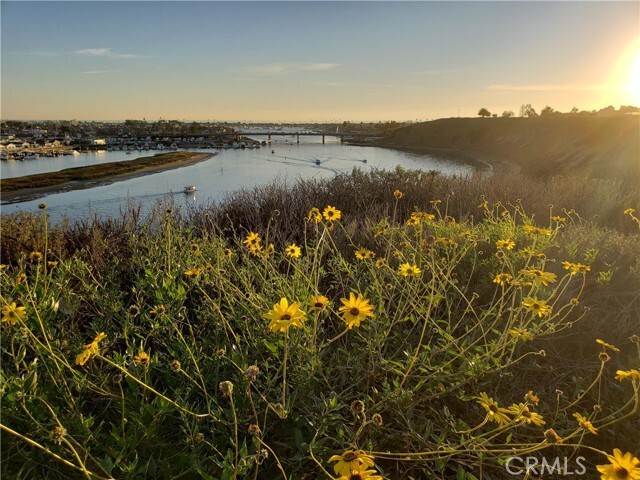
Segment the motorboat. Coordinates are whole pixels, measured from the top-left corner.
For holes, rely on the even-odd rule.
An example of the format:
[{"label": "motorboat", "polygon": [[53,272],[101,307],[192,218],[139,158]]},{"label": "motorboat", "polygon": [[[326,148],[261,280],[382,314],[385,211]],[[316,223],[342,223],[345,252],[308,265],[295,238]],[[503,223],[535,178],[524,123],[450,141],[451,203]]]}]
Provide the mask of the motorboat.
[{"label": "motorboat", "polygon": [[187,185],[189,186],[185,186],[183,191],[188,194],[189,193],[197,192],[196,191],[196,186],[194,185]]}]

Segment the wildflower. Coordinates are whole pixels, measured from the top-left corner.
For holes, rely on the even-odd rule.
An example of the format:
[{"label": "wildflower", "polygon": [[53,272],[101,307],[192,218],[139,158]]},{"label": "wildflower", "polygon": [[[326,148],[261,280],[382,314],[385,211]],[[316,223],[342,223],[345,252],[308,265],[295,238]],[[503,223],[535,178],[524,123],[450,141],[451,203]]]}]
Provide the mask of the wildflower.
[{"label": "wildflower", "polygon": [[77,356],[75,362],[76,364],[81,366],[85,364],[91,357],[99,353],[99,344],[102,340],[106,338],[106,334],[104,332],[100,332],[94,339],[92,342],[84,346],[84,350],[79,354]]},{"label": "wildflower", "polygon": [[282,297],[279,303],[274,304],[273,309],[263,316],[265,319],[270,320],[269,329],[273,332],[287,332],[290,327],[294,326],[298,328],[303,328],[303,321],[306,315],[305,312],[300,309],[301,304],[297,302],[293,302],[290,306],[287,299]]},{"label": "wildflower", "polygon": [[519,328],[513,328],[508,330],[508,333],[515,337],[518,337],[524,341],[529,341],[534,339],[534,336],[528,330]]},{"label": "wildflower", "polygon": [[254,232],[250,232],[245,238],[246,239],[242,242],[251,250],[259,247],[261,242],[261,238],[258,234]]},{"label": "wildflower", "polygon": [[133,305],[129,307],[129,314],[134,317],[138,315],[140,312],[139,308],[135,305]]},{"label": "wildflower", "polygon": [[386,262],[386,259],[384,258],[378,258],[375,262],[374,266],[377,268],[381,268]]},{"label": "wildflower", "polygon": [[633,208],[626,208],[623,213],[626,215],[633,215],[631,214],[635,213],[635,209]]},{"label": "wildflower", "polygon": [[459,245],[455,241],[449,238],[445,237],[438,237],[433,241],[437,244],[449,245],[453,248],[455,248]]},{"label": "wildflower", "polygon": [[528,297],[523,301],[523,306],[528,310],[526,311],[531,312],[541,317],[551,314],[553,308],[544,300],[540,300],[534,297]]},{"label": "wildflower", "polygon": [[14,286],[16,286],[20,285],[25,282],[26,282],[27,277],[26,274],[23,273],[19,273],[14,280]]},{"label": "wildflower", "polygon": [[352,470],[349,474],[341,475],[337,480],[383,480],[383,477],[377,474],[376,470],[368,470],[361,468],[357,468]]},{"label": "wildflower", "polygon": [[488,201],[484,200],[481,204],[477,206],[477,208],[488,209],[489,204]]},{"label": "wildflower", "polygon": [[180,372],[181,368],[181,363],[176,359],[175,359],[170,362],[170,368],[175,372]]},{"label": "wildflower", "polygon": [[198,254],[200,250],[199,251],[199,246],[195,243],[191,243],[189,247],[189,251],[190,249],[191,253]]},{"label": "wildflower", "polygon": [[635,369],[631,369],[627,371],[619,370],[617,370],[616,373],[615,379],[619,381],[628,380],[626,379],[633,380],[640,380],[640,371],[639,371]]},{"label": "wildflower", "polygon": [[549,283],[555,283],[557,278],[555,274],[551,272],[547,272],[537,269],[530,269],[526,270],[520,270],[520,273],[526,277],[531,279],[534,283],[538,283],[544,286],[548,286]]},{"label": "wildflower", "polygon": [[623,455],[621,451],[616,448],[613,452],[613,456],[606,456],[610,463],[607,465],[597,465],[597,469],[601,474],[601,480],[640,480],[640,460],[628,452]]},{"label": "wildflower", "polygon": [[140,365],[148,365],[150,362],[151,358],[147,352],[141,351],[139,354],[134,357],[134,360],[135,364]]},{"label": "wildflower", "polygon": [[254,437],[260,437],[261,435],[261,431],[259,425],[255,424],[250,424],[248,428],[248,434]]},{"label": "wildflower", "polygon": [[319,209],[315,207],[313,207],[308,213],[307,218],[308,220],[313,221],[318,224],[322,219],[322,215]]},{"label": "wildflower", "polygon": [[265,258],[267,258],[274,252],[275,248],[273,243],[269,243],[269,244],[264,250],[261,255]]},{"label": "wildflower", "polygon": [[161,305],[154,306],[150,311],[151,314],[158,315],[162,314],[165,312],[165,308],[164,305],[160,304]]},{"label": "wildflower", "polygon": [[328,221],[332,221],[339,220],[341,217],[341,211],[330,205],[323,210],[323,217]]},{"label": "wildflower", "polygon": [[244,372],[245,376],[249,382],[254,382],[256,379],[260,371],[259,367],[255,365],[250,365]]},{"label": "wildflower", "polygon": [[399,266],[398,270],[399,274],[405,277],[414,276],[418,276],[422,273],[420,268],[419,268],[415,265],[411,265],[408,263],[404,263]]},{"label": "wildflower", "polygon": [[359,470],[363,467],[365,468],[374,466],[374,457],[365,453],[363,450],[348,450],[340,455],[335,455],[329,458],[328,462],[337,462],[333,467],[336,474],[345,476],[348,480],[351,472]]},{"label": "wildflower", "polygon": [[523,231],[526,233],[534,233],[537,229],[538,228],[532,225],[524,225],[523,227]]},{"label": "wildflower", "polygon": [[565,217],[557,216],[553,216],[552,215],[551,220],[557,223],[564,223],[566,222],[566,218]]},{"label": "wildflower", "polygon": [[194,269],[185,270],[184,273],[185,275],[190,276],[196,276],[200,274],[202,272],[203,268],[192,268]]},{"label": "wildflower", "polygon": [[17,324],[19,320],[23,320],[26,315],[26,308],[23,306],[17,306],[15,302],[11,302],[13,303],[3,306],[2,314],[1,323],[7,323],[12,326]]},{"label": "wildflower", "polygon": [[516,244],[508,238],[503,240],[502,239],[497,241],[496,243],[496,247],[501,250],[512,250]]},{"label": "wildflower", "polygon": [[228,258],[232,258],[233,254],[233,250],[229,248],[228,247],[225,251],[225,256]]},{"label": "wildflower", "polygon": [[525,401],[537,406],[538,405],[540,400],[538,396],[534,394],[532,390],[529,390],[525,395]]},{"label": "wildflower", "polygon": [[512,275],[508,273],[500,273],[494,277],[493,282],[501,286],[507,285],[511,283],[512,283],[513,279]]},{"label": "wildflower", "polygon": [[544,432],[544,436],[548,443],[553,444],[562,444],[563,442],[562,438],[552,429],[549,429]]},{"label": "wildflower", "polygon": [[51,430],[49,434],[52,441],[53,441],[59,445],[62,443],[63,439],[67,434],[67,430],[61,425],[57,425],[53,430]]},{"label": "wildflower", "polygon": [[640,344],[640,337],[637,335],[635,334],[630,337],[629,338],[630,342],[637,344]]},{"label": "wildflower", "polygon": [[317,296],[312,297],[309,302],[311,309],[319,312],[324,310],[327,306],[329,303],[329,299],[325,296],[321,295],[317,295]]},{"label": "wildflower", "polygon": [[601,361],[603,362],[607,362],[611,360],[611,357],[604,351],[602,352],[600,352],[598,356]]},{"label": "wildflower", "polygon": [[603,350],[609,349],[615,352],[619,352],[620,350],[616,347],[600,339],[596,339],[596,343],[602,346],[603,346]]},{"label": "wildflower", "polygon": [[43,256],[41,252],[37,251],[32,251],[29,255],[29,259],[31,262],[38,261],[38,262],[41,261]]},{"label": "wildflower", "polygon": [[197,443],[201,443],[204,441],[205,437],[204,438],[204,433],[200,432],[197,432],[194,436],[194,442]]},{"label": "wildflower", "polygon": [[500,425],[504,425],[509,424],[510,420],[506,414],[508,411],[507,409],[499,407],[498,403],[490,397],[484,392],[481,392],[477,398],[477,402],[487,411],[487,416],[489,420],[494,422]]},{"label": "wildflower", "polygon": [[521,403],[517,404],[512,404],[508,409],[509,413],[514,416],[514,420],[520,422],[524,423],[531,424],[538,426],[544,425],[546,422],[544,421],[542,416],[534,412],[530,411],[528,406],[524,404]]},{"label": "wildflower", "polygon": [[232,382],[228,381],[224,381],[219,383],[219,388],[222,393],[224,398],[231,396],[233,392],[234,386]]},{"label": "wildflower", "polygon": [[574,263],[566,261],[564,261],[560,263],[562,263],[563,267],[565,270],[569,270],[572,276],[573,275],[579,273],[583,273],[583,274],[590,271],[591,270],[590,266],[579,263]]},{"label": "wildflower", "polygon": [[361,400],[354,400],[351,404],[351,411],[354,415],[358,415],[364,413],[365,409],[365,405],[363,401]]},{"label": "wildflower", "polygon": [[343,306],[339,308],[340,313],[342,311],[343,319],[346,323],[348,328],[350,329],[354,326],[359,326],[361,322],[368,317],[374,317],[373,306],[369,304],[369,300],[363,298],[359,293],[357,297],[351,292],[349,299],[343,298],[341,300]]},{"label": "wildflower", "polygon": [[364,260],[370,259],[374,257],[375,257],[375,253],[372,251],[365,248],[361,248],[355,251],[355,256],[357,259]]},{"label": "wildflower", "polygon": [[409,226],[416,226],[420,224],[420,218],[413,216],[412,216],[406,221],[406,225]]},{"label": "wildflower", "polygon": [[403,192],[399,190],[395,190],[393,193],[394,197],[397,199],[401,199],[403,196]]},{"label": "wildflower", "polygon": [[52,268],[57,266],[59,262],[57,261],[48,261],[47,263],[49,267],[53,267]]},{"label": "wildflower", "polygon": [[593,434],[597,434],[597,428],[593,426],[593,424],[587,418],[582,415],[578,413],[573,413],[573,417],[577,420],[580,426],[583,430],[588,431]]},{"label": "wildflower", "polygon": [[3,270],[9,266],[5,264],[0,264],[0,271]]},{"label": "wildflower", "polygon": [[301,255],[301,248],[294,243],[289,245],[285,248],[285,252],[288,257],[293,258],[299,258]]}]

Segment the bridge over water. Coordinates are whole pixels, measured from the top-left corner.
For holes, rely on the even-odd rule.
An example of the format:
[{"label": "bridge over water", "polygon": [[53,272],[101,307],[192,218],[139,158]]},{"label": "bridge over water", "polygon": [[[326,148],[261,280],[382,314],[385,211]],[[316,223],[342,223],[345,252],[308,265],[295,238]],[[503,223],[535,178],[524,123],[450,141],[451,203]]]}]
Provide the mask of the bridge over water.
[{"label": "bridge over water", "polygon": [[317,136],[322,137],[322,143],[325,144],[325,137],[338,137],[342,143],[344,137],[355,138],[363,138],[370,137],[371,133],[345,133],[337,132],[333,133],[321,132],[294,132],[272,131],[245,131],[243,132],[221,133],[220,136],[233,136],[237,137],[244,136],[248,137],[253,136],[267,136],[270,142],[272,136],[296,136],[296,143],[300,143],[300,136]]}]

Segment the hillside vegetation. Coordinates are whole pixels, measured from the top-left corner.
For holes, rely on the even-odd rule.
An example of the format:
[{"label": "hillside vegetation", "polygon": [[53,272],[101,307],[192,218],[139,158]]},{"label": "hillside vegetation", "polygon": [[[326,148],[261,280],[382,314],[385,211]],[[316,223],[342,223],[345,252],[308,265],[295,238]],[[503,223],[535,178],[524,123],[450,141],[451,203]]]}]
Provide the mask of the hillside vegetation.
[{"label": "hillside vegetation", "polygon": [[437,148],[479,152],[497,156],[520,167],[523,173],[544,176],[560,174],[575,174],[606,178],[620,178],[632,182],[640,183],[640,115],[602,116],[577,116],[559,115],[533,118],[460,118],[442,119],[401,128],[380,142],[388,146],[405,147]]}]

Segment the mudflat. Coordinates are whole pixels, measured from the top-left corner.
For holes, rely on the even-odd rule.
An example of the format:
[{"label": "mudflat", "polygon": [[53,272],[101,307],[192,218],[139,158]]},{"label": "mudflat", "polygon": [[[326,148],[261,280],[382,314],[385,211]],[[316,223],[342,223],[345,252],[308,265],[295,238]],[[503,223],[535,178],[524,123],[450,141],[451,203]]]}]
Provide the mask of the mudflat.
[{"label": "mudflat", "polygon": [[2,201],[10,203],[32,199],[47,194],[89,188],[118,181],[126,180],[140,176],[191,165],[209,158],[216,154],[188,152],[171,152],[127,161],[103,163],[98,165],[70,168],[59,171],[0,180],[0,192]]}]

